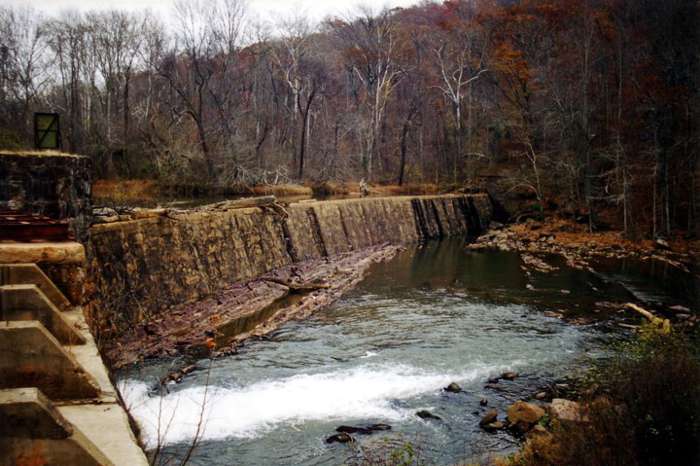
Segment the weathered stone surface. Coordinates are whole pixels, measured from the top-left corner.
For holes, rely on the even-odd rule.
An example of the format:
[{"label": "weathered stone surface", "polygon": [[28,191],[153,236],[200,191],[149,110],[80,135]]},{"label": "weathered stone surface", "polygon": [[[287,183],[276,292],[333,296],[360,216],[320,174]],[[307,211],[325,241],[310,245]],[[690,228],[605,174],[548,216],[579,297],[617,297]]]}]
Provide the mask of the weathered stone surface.
[{"label": "weathered stone surface", "polygon": [[545,410],[535,404],[519,401],[509,407],[507,411],[507,417],[511,427],[516,430],[524,433],[530,430],[545,414]]},{"label": "weathered stone surface", "polygon": [[91,209],[91,160],[86,157],[55,152],[0,152],[0,208],[44,215],[54,219],[67,219],[78,240],[85,241],[90,223]]},{"label": "weathered stone surface", "polygon": [[39,263],[58,264],[62,265],[69,264],[83,264],[85,261],[85,252],[84,248],[80,243],[74,242],[68,242],[64,243],[4,243],[0,244],[0,263],[5,264],[32,263]]},{"label": "weathered stone surface", "polygon": [[[487,196],[448,195],[443,196],[401,197],[302,202],[288,206],[284,215],[261,208],[226,210],[203,210],[180,213],[172,218],[168,216],[94,225],[91,229],[90,256],[96,294],[91,309],[96,320],[114,330],[129,328],[174,305],[202,300],[227,286],[255,278],[276,269],[301,261],[319,259],[386,243],[398,244],[476,231],[489,222],[491,214]],[[485,211],[475,211],[477,205]]]},{"label": "weathered stone surface", "polygon": [[551,403],[549,409],[552,416],[557,418],[562,421],[569,422],[580,422],[585,420],[585,416],[581,412],[581,407],[579,403],[574,401],[564,399],[554,398]]},{"label": "weathered stone surface", "polygon": [[479,424],[482,427],[486,426],[497,421],[498,413],[499,412],[495,409],[491,409],[483,416]]}]

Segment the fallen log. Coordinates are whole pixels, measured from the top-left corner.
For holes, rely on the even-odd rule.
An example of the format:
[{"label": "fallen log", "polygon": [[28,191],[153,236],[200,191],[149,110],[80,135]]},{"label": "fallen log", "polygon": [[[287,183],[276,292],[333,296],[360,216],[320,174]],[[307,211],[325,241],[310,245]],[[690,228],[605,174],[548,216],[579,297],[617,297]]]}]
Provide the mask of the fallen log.
[{"label": "fallen log", "polygon": [[275,204],[276,200],[275,196],[266,196],[246,198],[224,201],[202,207],[197,210],[205,211],[222,211],[246,208],[271,206]]},{"label": "fallen log", "polygon": [[655,327],[656,331],[660,333],[665,335],[671,333],[671,325],[669,319],[664,319],[657,317],[651,312],[635,304],[631,303],[626,303],[625,307],[638,313],[647,319],[652,326]]}]

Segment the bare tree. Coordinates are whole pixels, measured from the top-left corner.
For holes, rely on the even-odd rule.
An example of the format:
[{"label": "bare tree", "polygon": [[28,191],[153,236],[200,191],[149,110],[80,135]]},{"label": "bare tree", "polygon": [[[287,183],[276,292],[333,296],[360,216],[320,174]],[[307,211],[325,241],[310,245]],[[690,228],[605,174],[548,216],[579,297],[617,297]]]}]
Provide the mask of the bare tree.
[{"label": "bare tree", "polygon": [[336,36],[345,49],[348,71],[361,82],[364,92],[360,99],[360,105],[365,114],[365,118],[361,125],[360,132],[363,143],[362,164],[367,179],[371,181],[374,161],[376,156],[379,137],[389,99],[393,92],[403,73],[396,60],[396,26],[391,10],[385,9],[375,16],[369,7],[361,7],[358,17],[342,21],[335,29]]}]

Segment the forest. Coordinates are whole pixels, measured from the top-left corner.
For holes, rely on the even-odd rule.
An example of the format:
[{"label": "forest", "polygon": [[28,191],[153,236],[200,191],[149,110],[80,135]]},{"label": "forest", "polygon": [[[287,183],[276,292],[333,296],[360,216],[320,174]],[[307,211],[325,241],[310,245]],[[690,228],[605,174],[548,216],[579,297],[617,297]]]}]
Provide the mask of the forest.
[{"label": "forest", "polygon": [[454,189],[492,189],[519,194],[541,208],[548,205],[583,215],[592,230],[614,226],[632,237],[664,237],[694,230],[700,210],[698,148],[700,141],[700,4],[695,0],[450,0],[394,9],[359,8],[345,17],[330,17],[315,25],[303,15],[266,22],[252,17],[244,0],[176,0],[169,20],[150,13],[117,10],[44,16],[37,9],[0,7],[0,148],[9,149],[33,147],[33,112],[59,112],[64,150],[92,157],[96,179],[154,179],[170,185],[202,185],[229,188],[263,184],[367,181],[378,184],[433,184]]}]

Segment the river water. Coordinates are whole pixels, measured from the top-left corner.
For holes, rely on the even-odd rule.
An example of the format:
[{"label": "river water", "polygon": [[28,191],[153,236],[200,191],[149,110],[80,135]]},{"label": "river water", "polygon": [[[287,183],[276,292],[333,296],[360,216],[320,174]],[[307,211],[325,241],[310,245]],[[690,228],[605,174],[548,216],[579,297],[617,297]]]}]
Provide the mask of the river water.
[{"label": "river water", "polygon": [[[410,442],[418,447],[421,457],[432,464],[452,464],[510,452],[518,443],[506,433],[487,434],[477,426],[486,408],[480,406],[481,397],[503,414],[509,403],[536,393],[541,387],[576,373],[593,359],[605,354],[605,343],[618,332],[603,324],[572,325],[545,315],[543,311],[564,309],[579,315],[596,315],[603,301],[625,301],[636,295],[663,304],[687,304],[688,295],[681,280],[655,280],[664,270],[649,270],[620,263],[601,265],[603,272],[593,273],[564,268],[547,275],[523,272],[518,253],[465,251],[462,240],[448,240],[410,248],[388,263],[376,265],[366,280],[331,307],[306,320],[288,323],[268,339],[247,343],[238,354],[214,361],[197,361],[198,370],[178,384],[168,385],[169,393],[151,391],[159,377],[184,361],[159,361],[119,375],[121,392],[140,426],[148,448],[164,445],[166,455],[182,455],[196,435],[200,440],[191,464],[208,465],[346,464],[358,456],[360,447],[373,449]],[[390,424],[393,430],[359,437],[355,447],[323,442],[340,425],[366,425],[376,423]],[[513,382],[500,381],[501,391],[483,387],[489,378],[510,369],[522,375]],[[465,392],[454,395],[441,390],[452,381],[460,384]],[[422,420],[414,414],[419,410],[429,410],[442,420]]]}]

